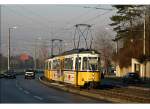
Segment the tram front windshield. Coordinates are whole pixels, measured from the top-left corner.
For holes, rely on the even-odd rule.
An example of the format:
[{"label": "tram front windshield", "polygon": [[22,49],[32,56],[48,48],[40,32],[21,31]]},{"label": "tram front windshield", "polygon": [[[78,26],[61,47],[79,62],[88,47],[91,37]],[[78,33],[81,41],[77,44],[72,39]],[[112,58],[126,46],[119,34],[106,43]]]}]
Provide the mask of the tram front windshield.
[{"label": "tram front windshield", "polygon": [[83,60],[83,68],[82,66],[83,70],[97,71],[99,70],[99,58],[97,57],[84,57]]}]

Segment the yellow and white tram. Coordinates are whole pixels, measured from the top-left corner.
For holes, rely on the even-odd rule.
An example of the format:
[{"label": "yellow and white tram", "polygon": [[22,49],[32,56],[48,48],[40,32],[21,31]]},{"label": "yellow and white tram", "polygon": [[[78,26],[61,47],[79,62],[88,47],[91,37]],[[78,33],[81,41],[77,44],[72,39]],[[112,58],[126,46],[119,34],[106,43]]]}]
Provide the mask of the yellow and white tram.
[{"label": "yellow and white tram", "polygon": [[72,84],[76,86],[93,87],[95,87],[99,85],[101,80],[100,67],[100,56],[98,52],[94,50],[76,49],[72,49],[74,50],[69,51],[57,56],[51,58],[46,60],[45,63],[45,69],[44,74],[45,78],[50,79],[48,80],[53,80],[62,82]]}]

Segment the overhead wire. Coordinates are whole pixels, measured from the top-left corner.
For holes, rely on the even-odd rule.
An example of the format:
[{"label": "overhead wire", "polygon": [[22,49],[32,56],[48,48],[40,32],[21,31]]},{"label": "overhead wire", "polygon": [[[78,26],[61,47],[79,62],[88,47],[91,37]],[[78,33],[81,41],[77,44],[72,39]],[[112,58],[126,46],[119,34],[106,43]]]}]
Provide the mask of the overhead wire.
[{"label": "overhead wire", "polygon": [[[22,8],[28,12],[35,16],[44,18],[46,22],[47,20],[49,23],[53,23],[53,21],[49,20],[42,16],[34,12],[28,8],[25,8],[24,6],[20,6],[18,7]],[[66,29],[64,28],[60,28],[62,29],[58,29],[57,32],[56,31],[53,35],[57,34],[59,30],[60,33],[61,31],[60,30],[64,31]],[[72,29],[71,27],[70,29]],[[69,29],[69,28],[68,27],[68,29]]]},{"label": "overhead wire", "polygon": [[[22,7],[22,8],[35,15],[39,17],[41,15],[36,14],[32,11],[24,7]],[[89,13],[89,9],[86,13],[82,14],[81,14],[78,16],[72,19],[75,19],[81,17],[85,14]],[[99,16],[105,14],[105,13],[98,15],[93,18],[89,19],[86,21],[85,22],[95,19]],[[34,20],[32,18],[28,17],[28,18],[33,20],[31,21],[34,21],[35,22],[36,19],[34,19]],[[57,30],[59,31],[65,29],[63,28],[61,29]],[[44,26],[49,27],[48,25],[44,25]],[[49,23],[50,22],[52,21],[48,21],[46,18],[45,21],[46,19]],[[22,14],[22,15],[26,17],[28,16],[26,16]],[[37,22],[40,23],[42,21],[38,22],[40,21]],[[42,23],[41,23],[42,25],[44,24]],[[70,22],[72,21],[71,19]],[[58,33],[57,31],[56,33]],[[91,10],[91,9],[90,8],[90,10]],[[14,10],[13,9],[13,11],[14,11]],[[15,13],[16,13],[16,12],[15,11]]]},{"label": "overhead wire", "polygon": [[106,11],[108,12],[105,12],[101,14],[99,14],[91,18],[84,21],[83,22],[83,23],[87,23],[87,22],[97,19],[98,18],[100,18],[98,17],[103,18],[99,16],[101,16],[105,15],[109,13],[110,13],[110,11]]},{"label": "overhead wire", "polygon": [[[42,20],[39,20],[35,19],[36,17],[34,19],[31,17],[27,16],[22,13],[21,13],[18,11],[16,11],[10,7],[6,8],[12,11],[11,12],[15,13],[16,15],[20,15],[28,19],[31,19],[26,21],[33,21],[30,23],[35,24],[32,22],[36,22],[43,25],[44,27],[48,27],[49,29],[49,26],[48,25],[44,25],[46,24],[40,21]],[[41,28],[41,25],[40,26]]]},{"label": "overhead wire", "polygon": [[[40,22],[36,19],[34,19],[31,17],[25,15],[21,13],[22,14],[19,13],[21,15],[31,20],[32,21],[34,21],[31,23],[36,22],[40,23],[44,26],[49,27],[49,26],[44,24],[43,22],[42,24],[40,20]],[[100,16],[102,15],[106,15],[104,14],[108,12],[106,12],[101,14],[100,14],[96,16],[85,21],[83,22],[88,22],[94,20]],[[77,16],[76,18],[81,16],[82,18],[83,13],[82,15]],[[12,8],[11,11],[12,9],[15,14],[16,12],[16,10],[15,12]],[[83,14],[85,14],[87,14],[89,12],[87,11],[87,12]],[[16,13],[18,14],[18,12]],[[32,11],[31,13],[33,13]],[[38,16],[37,14],[36,16]],[[41,25],[40,24],[40,26],[41,26]]]},{"label": "overhead wire", "polygon": [[29,13],[31,13],[33,15],[39,17],[37,18],[42,17],[42,20],[43,18],[45,22],[46,21],[49,23],[54,23],[54,21],[50,20],[45,17],[40,15],[41,14],[38,14],[30,9],[23,6],[16,6],[19,7],[28,12]]}]

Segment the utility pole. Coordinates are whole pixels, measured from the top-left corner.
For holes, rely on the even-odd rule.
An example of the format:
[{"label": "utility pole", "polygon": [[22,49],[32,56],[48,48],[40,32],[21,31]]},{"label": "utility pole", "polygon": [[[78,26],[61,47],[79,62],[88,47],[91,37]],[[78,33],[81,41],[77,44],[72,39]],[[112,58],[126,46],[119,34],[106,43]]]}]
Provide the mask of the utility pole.
[{"label": "utility pole", "polygon": [[36,57],[37,57],[36,53],[37,45],[37,40],[35,40],[35,45],[34,56],[35,54],[34,59],[34,70],[36,70],[37,66]]},{"label": "utility pole", "polygon": [[146,12],[144,12],[144,30],[143,34],[144,32],[143,37],[143,54],[146,55],[146,50],[145,43],[146,31]]},{"label": "utility pole", "polygon": [[[143,54],[145,58],[146,52],[146,8],[144,11],[144,26],[143,39]],[[144,79],[146,79],[146,60],[144,60]]]},{"label": "utility pole", "polygon": [[16,29],[18,27],[9,27],[8,42],[8,72],[10,69],[10,39],[11,29]]},{"label": "utility pole", "polygon": [[58,39],[52,39],[51,41],[52,43],[51,50],[51,54],[52,58],[54,54],[53,52],[54,48],[53,49],[54,46],[53,45],[55,41],[59,41],[59,55],[62,51],[62,41],[64,40]]},{"label": "utility pole", "polygon": [[10,29],[11,31],[10,27],[9,29],[8,42],[8,72],[10,69]]},{"label": "utility pole", "polygon": [[39,37],[36,39],[35,40],[35,46],[34,50],[35,48],[34,53],[34,59],[35,57],[34,62],[34,68],[36,71],[37,67],[37,44],[38,40],[41,40],[43,38]]}]

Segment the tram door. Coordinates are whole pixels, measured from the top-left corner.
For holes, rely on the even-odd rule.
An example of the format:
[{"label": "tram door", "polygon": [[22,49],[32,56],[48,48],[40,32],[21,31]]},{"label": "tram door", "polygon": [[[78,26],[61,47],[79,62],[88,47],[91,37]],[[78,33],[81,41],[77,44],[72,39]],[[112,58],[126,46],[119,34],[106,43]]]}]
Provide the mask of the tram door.
[{"label": "tram door", "polygon": [[76,80],[76,85],[78,85],[78,81],[79,77],[78,76],[79,72],[81,69],[81,57],[77,57],[76,60],[75,64],[76,62],[75,66],[76,76],[75,74],[76,79],[75,82]]},{"label": "tram door", "polygon": [[60,67],[60,73],[61,79],[60,77],[61,81],[64,81],[64,59],[61,59],[60,62],[61,66]]}]

